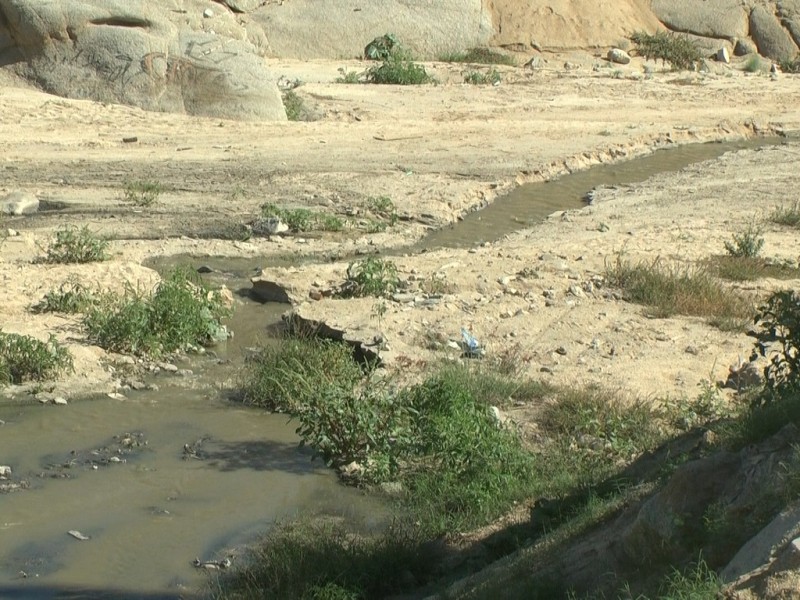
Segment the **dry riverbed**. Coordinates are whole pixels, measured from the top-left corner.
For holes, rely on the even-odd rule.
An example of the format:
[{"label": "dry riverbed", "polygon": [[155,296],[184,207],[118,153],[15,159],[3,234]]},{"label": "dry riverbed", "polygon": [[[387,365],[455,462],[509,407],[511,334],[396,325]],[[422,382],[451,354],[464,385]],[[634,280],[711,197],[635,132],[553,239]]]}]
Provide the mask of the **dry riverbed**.
[{"label": "dry riverbed", "polygon": [[[289,287],[302,315],[350,331],[368,341],[378,334],[388,343],[387,364],[414,365],[454,353],[446,342],[458,340],[464,326],[493,354],[516,352],[533,375],[558,382],[581,380],[619,387],[639,396],[693,395],[700,380],[726,378],[728,366],[750,353],[750,338],[720,332],[695,319],[648,320],[640,307],[623,302],[602,281],[605,264],[622,251],[631,257],[689,262],[723,252],[723,241],[782,202],[791,202],[793,169],[799,151],[796,143],[732,155],[630,187],[599,190],[594,206],[554,214],[544,222],[494,243],[470,249],[447,249],[395,259],[410,292],[377,311],[375,300],[309,300],[312,283],[324,288],[341,281],[347,262],[326,263],[332,259],[389,250],[415,242],[431,228],[447,225],[523,182],[542,180],[602,162],[619,161],[670,145],[800,130],[800,77],[746,74],[728,66],[709,74],[658,72],[645,76],[641,61],[613,71],[600,58],[580,54],[550,57],[543,70],[503,67],[499,87],[461,84],[462,65],[431,65],[441,84],[417,88],[336,84],[337,68],[361,69],[362,63],[276,61],[274,71],[305,83],[294,90],[319,117],[319,121],[253,124],[148,113],[133,108],[62,99],[19,87],[0,88],[0,121],[3,127],[0,189],[35,192],[47,209],[34,216],[6,218],[2,226],[15,232],[0,245],[0,319],[4,330],[44,337],[53,332],[75,355],[75,374],[55,384],[53,391],[67,396],[115,391],[118,381],[106,367],[104,351],[88,345],[75,319],[30,313],[30,305],[71,277],[102,288],[151,287],[158,276],[140,264],[155,256],[179,254],[252,258],[253,265]],[[400,222],[382,233],[369,234],[356,225],[341,232],[235,239],[264,202],[324,210],[358,224],[370,197],[389,196],[397,208]],[[57,227],[82,224],[112,238],[112,261],[96,265],[52,266],[32,264]],[[793,232],[769,225],[765,232],[767,257],[796,260],[800,245]],[[142,208],[123,201],[124,186],[131,180],[156,181],[166,189],[156,203]],[[321,262],[284,271],[272,271],[272,265],[305,256]],[[756,295],[779,284],[768,280],[745,286]],[[427,302],[414,301],[426,289],[443,293]]]}]

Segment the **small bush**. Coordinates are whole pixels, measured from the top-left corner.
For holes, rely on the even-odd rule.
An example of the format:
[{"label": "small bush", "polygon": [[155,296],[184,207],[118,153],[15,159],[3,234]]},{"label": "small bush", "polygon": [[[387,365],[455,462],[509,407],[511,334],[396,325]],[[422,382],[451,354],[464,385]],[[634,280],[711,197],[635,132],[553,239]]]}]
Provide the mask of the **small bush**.
[{"label": "small bush", "polygon": [[75,280],[71,280],[62,284],[58,290],[52,290],[47,292],[42,300],[32,307],[33,312],[39,313],[56,312],[71,314],[84,312],[97,303],[98,299],[92,291]]},{"label": "small bush", "polygon": [[793,291],[780,291],[773,294],[759,310],[754,322],[761,327],[756,334],[756,344],[753,358],[770,356],[770,362],[765,371],[766,386],[772,392],[781,392],[784,388],[797,389],[800,382],[800,294]]},{"label": "small bush", "polygon": [[364,53],[364,58],[377,61],[385,61],[389,59],[395,49],[399,47],[399,43],[396,37],[392,34],[386,34],[372,40],[365,48]]},{"label": "small bush", "polygon": [[176,268],[159,283],[154,292],[146,295],[129,288],[122,296],[106,295],[85,315],[84,321],[92,341],[105,349],[117,352],[148,356],[159,356],[170,352],[186,350],[196,345],[207,345],[228,336],[226,330],[219,321],[230,313],[219,293],[208,288],[192,270],[187,268]]},{"label": "small bush", "polygon": [[796,228],[800,228],[800,201],[796,201],[788,206],[781,206],[777,207],[770,216],[770,221],[777,224]]},{"label": "small bush", "polygon": [[280,207],[271,203],[266,203],[261,206],[262,211],[261,218],[278,218],[288,226],[291,231],[298,232],[305,232],[314,230],[323,231],[341,231],[345,224],[343,220],[335,215],[312,211],[305,208],[298,208],[292,209]]},{"label": "small bush", "polygon": [[425,67],[414,62],[405,50],[393,50],[389,56],[379,65],[374,66],[367,70],[365,76],[367,83],[378,84],[409,85],[419,85],[431,83],[435,80],[426,72]]},{"label": "small bush", "polygon": [[287,118],[290,121],[308,121],[313,120],[311,113],[305,104],[304,100],[295,92],[293,90],[289,90],[282,93],[282,99]]},{"label": "small bush", "polygon": [[753,317],[753,307],[749,300],[737,292],[725,287],[702,268],[685,268],[664,266],[659,259],[649,263],[632,264],[618,257],[615,263],[607,268],[606,275],[609,283],[622,289],[628,300],[642,304],[650,308],[650,314],[655,317],[662,318],[679,315],[707,317],[709,323],[722,329],[742,329],[745,323]]},{"label": "small bush", "polygon": [[731,257],[755,258],[759,255],[764,245],[764,239],[762,236],[763,230],[751,223],[744,231],[734,233],[732,241],[726,241],[724,245],[727,252]]},{"label": "small bush", "polygon": [[340,288],[339,295],[345,297],[385,296],[395,291],[399,285],[396,265],[392,261],[374,257],[370,257],[349,264],[345,281]]},{"label": "small bush", "polygon": [[357,477],[359,483],[378,483],[392,480],[397,475],[401,460],[408,454],[413,443],[412,423],[416,412],[400,397],[371,382],[367,382],[361,389],[355,390],[351,387],[326,386],[309,396],[307,403],[302,405],[296,414],[300,423],[297,432],[303,440],[302,445],[307,444],[331,466],[337,467],[355,462],[362,468]]},{"label": "small bush", "polygon": [[757,55],[751,55],[747,60],[744,65],[743,70],[749,73],[756,73],[762,71],[762,63],[761,58]]},{"label": "small bush", "polygon": [[67,349],[60,345],[53,335],[46,343],[30,336],[0,332],[0,385],[12,383],[17,384],[32,380],[37,381],[54,378],[63,372],[72,370],[73,366],[72,358]]},{"label": "small bush", "polygon": [[495,68],[490,71],[485,73],[477,71],[469,71],[464,77],[465,83],[476,85],[491,85],[499,83],[501,80],[501,75]]},{"label": "small bush", "polygon": [[666,578],[657,597],[662,600],[711,600],[720,597],[723,587],[723,583],[713,570],[707,566],[705,562],[701,560],[693,568],[683,572],[676,570]]},{"label": "small bush", "polygon": [[143,207],[149,206],[155,203],[163,192],[163,188],[161,184],[155,181],[138,180],[136,181],[130,181],[126,183],[123,193],[123,199],[127,202]]},{"label": "small bush", "polygon": [[668,63],[676,70],[693,70],[702,59],[700,51],[694,43],[687,36],[660,31],[652,35],[645,32],[638,32],[633,34],[630,39],[634,43],[637,53],[647,59],[660,60],[664,63]]},{"label": "small bush", "polygon": [[352,391],[363,376],[361,368],[354,362],[351,349],[346,345],[310,338],[287,338],[277,344],[264,346],[256,355],[248,359],[244,372],[242,388],[244,402],[271,410],[296,414],[314,401],[314,397],[329,388]]},{"label": "small bush", "polygon": [[463,52],[447,54],[439,58],[443,62],[448,62],[482,64],[498,64],[502,65],[515,66],[516,62],[513,56],[495,51],[489,48],[473,48]]},{"label": "small bush", "polygon": [[45,255],[39,262],[64,264],[69,263],[87,263],[107,260],[109,257],[107,253],[109,241],[96,235],[85,225],[82,229],[69,227],[58,230],[55,234],[55,238],[48,247]]}]

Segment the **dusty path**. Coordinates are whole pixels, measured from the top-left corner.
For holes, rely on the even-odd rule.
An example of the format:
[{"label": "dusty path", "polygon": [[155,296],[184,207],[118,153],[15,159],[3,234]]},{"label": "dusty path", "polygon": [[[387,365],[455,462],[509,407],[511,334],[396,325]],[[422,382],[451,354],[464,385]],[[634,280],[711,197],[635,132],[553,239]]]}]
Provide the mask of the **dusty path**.
[{"label": "dusty path", "polygon": [[[768,131],[800,131],[800,77],[752,75],[729,69],[707,75],[661,72],[645,77],[640,61],[615,71],[599,58],[579,54],[550,57],[545,69],[501,68],[504,83],[496,87],[462,85],[462,66],[432,65],[441,85],[416,88],[336,84],[337,68],[362,69],[360,63],[275,61],[273,71],[306,82],[295,91],[322,117],[314,122],[252,124],[149,113],[132,108],[60,99],[22,88],[0,87],[0,189],[26,189],[61,209],[3,222],[20,233],[0,245],[0,319],[3,329],[45,337],[52,330],[77,354],[76,375],[56,385],[71,394],[115,388],[113,376],[102,367],[103,351],[83,345],[80,330],[71,320],[30,315],[28,306],[73,273],[110,287],[127,280],[151,285],[153,273],[137,265],[151,256],[180,253],[260,257],[301,254],[340,255],[403,244],[420,237],[430,226],[448,223],[520,182],[538,180],[603,161],[622,160],[662,145],[739,137]],[[384,320],[421,328],[437,321],[451,337],[466,320],[489,345],[503,346],[512,330],[535,371],[544,366],[569,378],[575,366],[588,378],[629,387],[638,393],[688,390],[717,365],[726,365],[743,350],[747,339],[729,338],[691,320],[645,321],[639,308],[612,300],[580,299],[575,310],[543,311],[519,304],[527,293],[540,296],[545,286],[559,293],[597,273],[606,257],[623,248],[648,256],[667,255],[688,260],[720,249],[721,241],[753,214],[787,198],[797,147],[741,156],[626,191],[592,209],[549,220],[545,225],[476,253],[453,251],[401,261],[405,274],[416,268],[421,275],[458,262],[456,286],[463,301],[422,315],[396,307]],[[214,239],[255,217],[262,202],[311,206],[346,215],[375,195],[389,195],[406,221],[385,233],[369,235],[351,231],[334,235],[248,240]],[[113,239],[114,262],[93,267],[52,267],[30,264],[53,230],[66,223],[86,224]],[[476,311],[477,296],[491,298],[498,293],[496,279],[544,259],[546,276],[515,296]],[[169,189],[155,206],[140,209],[125,204],[120,197],[126,180],[153,179]],[[767,253],[798,256],[797,241],[777,231],[767,233]],[[606,359],[593,363],[585,349],[597,338],[601,347],[619,348],[614,368]],[[671,368],[636,382],[623,375],[629,370],[649,371],[666,362]],[[693,199],[676,212],[674,190],[682,186]],[[503,318],[504,311],[526,309],[527,318]],[[309,280],[328,277],[328,267],[306,274]],[[557,359],[548,354],[563,345],[568,352]],[[596,227],[601,220],[612,224],[601,236]],[[701,349],[697,355],[684,352],[691,343]],[[759,201],[741,192],[748,185]],[[577,68],[561,68],[566,59]]]}]

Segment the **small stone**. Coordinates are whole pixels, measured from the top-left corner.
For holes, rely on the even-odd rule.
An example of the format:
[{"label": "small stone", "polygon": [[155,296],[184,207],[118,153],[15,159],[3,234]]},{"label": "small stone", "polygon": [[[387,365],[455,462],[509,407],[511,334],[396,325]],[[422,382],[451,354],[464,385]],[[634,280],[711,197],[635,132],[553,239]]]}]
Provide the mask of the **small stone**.
[{"label": "small stone", "polygon": [[203,266],[198,267],[196,271],[198,273],[203,274],[212,273],[213,269],[210,267],[206,265],[201,265]]},{"label": "small stone", "polygon": [[75,530],[71,530],[67,533],[74,538],[81,541],[89,540],[90,538],[79,531]]},{"label": "small stone", "polygon": [[623,50],[617,48],[613,48],[609,50],[607,56],[608,60],[613,63],[626,65],[631,62],[631,58],[629,54]]},{"label": "small stone", "polygon": [[695,355],[699,355],[699,350],[695,346],[691,346],[691,345],[686,347],[684,351],[689,354]]},{"label": "small stone", "polygon": [[500,314],[500,318],[506,319],[509,318],[513,317],[513,312],[510,310],[505,310]]},{"label": "small stone", "polygon": [[159,362],[157,364],[159,368],[165,371],[174,373],[178,371],[178,367],[175,365],[170,363],[164,362]]},{"label": "small stone", "polygon": [[561,355],[565,355],[567,354],[567,350],[565,347],[561,346],[558,346],[560,347],[556,348],[555,352]]},{"label": "small stone", "polygon": [[114,399],[120,401],[124,400],[127,398],[122,394],[117,392],[114,392],[106,394],[109,398]]},{"label": "small stone", "polygon": [[797,553],[800,553],[800,537],[798,537],[791,541],[792,550]]},{"label": "small stone", "polygon": [[717,62],[721,62],[726,64],[730,63],[730,55],[727,47],[721,47],[715,55],[715,59]]},{"label": "small stone", "polygon": [[7,231],[7,235],[10,237],[14,237],[19,236],[19,232],[16,230],[9,228]]},{"label": "small stone", "polygon": [[310,298],[315,301],[318,301],[322,300],[323,296],[322,292],[319,289],[315,288],[311,288],[309,291],[309,298]]},{"label": "small stone", "polygon": [[5,479],[9,478],[11,476],[12,470],[10,466],[4,466],[0,465],[0,478]]},{"label": "small stone", "polygon": [[67,399],[61,396],[56,396],[52,398],[52,403],[55,405],[66,405],[68,404]]},{"label": "small stone", "polygon": [[543,366],[539,368],[540,372],[552,374],[553,373],[553,369],[551,367],[547,366]]},{"label": "small stone", "polygon": [[610,230],[610,228],[607,224],[603,223],[600,223],[597,228],[598,231],[602,232],[606,232]]},{"label": "small stone", "polygon": [[580,286],[576,285],[571,285],[569,288],[569,293],[574,296],[578,298],[585,298],[586,296],[585,292],[583,290]]},{"label": "small stone", "polygon": [[212,9],[208,8],[204,10],[203,15],[206,18],[212,18],[214,15],[214,13]]}]

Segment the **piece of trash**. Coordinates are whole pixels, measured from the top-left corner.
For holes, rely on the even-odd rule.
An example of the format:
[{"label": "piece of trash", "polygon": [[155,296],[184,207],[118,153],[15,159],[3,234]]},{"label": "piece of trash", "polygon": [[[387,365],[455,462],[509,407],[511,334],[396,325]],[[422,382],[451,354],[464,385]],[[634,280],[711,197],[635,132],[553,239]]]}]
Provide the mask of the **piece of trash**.
[{"label": "piece of trash", "polygon": [[71,530],[67,533],[74,538],[81,541],[89,540],[91,538],[87,536],[86,536],[79,531],[75,530]]},{"label": "piece of trash", "polygon": [[227,569],[231,566],[232,562],[229,557],[228,559],[227,557],[221,560],[202,561],[198,558],[195,558],[193,562],[193,566],[197,568],[201,568],[209,570]]},{"label": "piece of trash", "polygon": [[461,331],[463,341],[461,346],[464,356],[471,358],[476,358],[484,356],[484,351],[477,339],[470,334],[464,327]]}]

